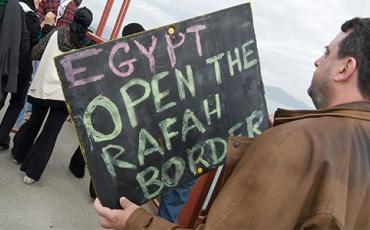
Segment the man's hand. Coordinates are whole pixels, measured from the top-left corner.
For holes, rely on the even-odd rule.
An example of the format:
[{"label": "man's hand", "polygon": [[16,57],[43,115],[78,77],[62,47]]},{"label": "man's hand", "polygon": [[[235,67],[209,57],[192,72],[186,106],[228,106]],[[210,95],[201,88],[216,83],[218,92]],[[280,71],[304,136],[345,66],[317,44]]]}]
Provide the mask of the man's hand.
[{"label": "man's hand", "polygon": [[135,210],[139,208],[140,207],[130,201],[126,198],[121,196],[120,200],[120,204],[123,210],[114,209],[106,208],[108,207],[103,207],[99,199],[97,197],[94,203],[94,206],[96,211],[100,218],[100,223],[103,228],[110,229],[122,230],[125,226],[127,221],[131,215]]}]

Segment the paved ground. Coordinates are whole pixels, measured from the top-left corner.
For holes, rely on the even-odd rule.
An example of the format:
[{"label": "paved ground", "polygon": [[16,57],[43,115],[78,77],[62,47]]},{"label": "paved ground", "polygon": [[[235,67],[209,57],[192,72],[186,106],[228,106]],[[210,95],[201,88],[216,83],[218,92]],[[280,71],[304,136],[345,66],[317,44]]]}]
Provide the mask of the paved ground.
[{"label": "paved ground", "polygon": [[[27,185],[23,183],[23,173],[19,170],[19,166],[13,163],[9,150],[0,153],[0,229],[9,230],[29,230],[60,229],[65,230],[100,229],[98,219],[92,206],[93,200],[90,198],[88,190],[89,180],[89,175],[85,175],[84,179],[77,179],[71,174],[68,168],[69,160],[78,144],[76,135],[70,122],[65,122],[64,126],[59,136],[54,151],[47,167],[39,182],[31,185]],[[0,117],[1,119],[5,111],[1,111]]]},{"label": "paved ground", "polygon": [[[34,184],[28,185],[23,183],[23,178],[24,174],[19,170],[19,165],[14,164],[9,150],[0,152],[0,230],[46,230],[50,229],[61,230],[90,230],[101,229],[98,222],[98,218],[93,207],[93,201],[90,197],[88,190],[90,177],[87,168],[84,179],[78,179],[74,177],[68,168],[70,158],[78,145],[78,141],[72,123],[66,121],[58,137],[57,142],[50,160],[40,180]],[[152,205],[143,205],[149,211],[154,211]],[[7,106],[0,111],[0,120],[1,120]]]}]

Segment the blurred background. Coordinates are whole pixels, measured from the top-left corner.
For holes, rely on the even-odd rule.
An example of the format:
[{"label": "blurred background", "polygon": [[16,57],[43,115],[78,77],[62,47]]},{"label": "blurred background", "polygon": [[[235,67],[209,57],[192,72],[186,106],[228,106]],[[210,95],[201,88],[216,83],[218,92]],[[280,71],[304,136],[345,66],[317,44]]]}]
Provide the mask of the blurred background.
[{"label": "blurred background", "polygon": [[[267,0],[251,0],[253,16],[262,73],[269,112],[271,113],[278,107],[283,107],[289,109],[309,109],[314,108],[309,97],[307,96],[306,91],[310,84],[314,67],[313,63],[322,53],[325,47],[338,33],[343,22],[356,16],[369,17],[370,2],[362,0],[347,1],[343,0],[314,0],[308,1],[286,0],[275,1]],[[216,0],[210,1],[188,0],[178,0],[174,1],[166,0],[157,1],[131,0],[123,25],[133,22],[138,22],[144,26],[146,30],[152,29],[240,4],[247,2],[242,0]],[[105,5],[106,1],[102,0],[83,0],[82,4],[91,8],[94,14],[94,20],[92,28],[96,29]],[[107,39],[114,25],[122,0],[115,0],[103,37]]]}]

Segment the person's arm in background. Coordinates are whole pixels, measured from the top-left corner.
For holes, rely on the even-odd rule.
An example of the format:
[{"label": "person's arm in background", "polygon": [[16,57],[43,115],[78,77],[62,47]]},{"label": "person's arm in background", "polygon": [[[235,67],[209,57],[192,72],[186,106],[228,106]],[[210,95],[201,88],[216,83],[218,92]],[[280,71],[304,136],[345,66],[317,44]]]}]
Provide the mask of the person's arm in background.
[{"label": "person's arm in background", "polygon": [[42,0],[39,4],[38,9],[36,10],[36,14],[38,17],[41,25],[43,23],[45,16],[45,7],[44,0]]},{"label": "person's arm in background", "polygon": [[45,24],[43,28],[41,30],[41,39],[43,38],[51,32],[54,28],[52,25],[46,24]]},{"label": "person's arm in background", "polygon": [[54,26],[55,22],[55,18],[56,16],[52,12],[48,12],[45,17],[44,24],[41,31],[41,38],[43,38],[48,34],[55,28]]},{"label": "person's arm in background", "polygon": [[48,33],[37,45],[33,47],[32,51],[32,55],[31,55],[33,60],[41,60],[41,58],[43,54],[52,35],[56,30],[53,31]]}]

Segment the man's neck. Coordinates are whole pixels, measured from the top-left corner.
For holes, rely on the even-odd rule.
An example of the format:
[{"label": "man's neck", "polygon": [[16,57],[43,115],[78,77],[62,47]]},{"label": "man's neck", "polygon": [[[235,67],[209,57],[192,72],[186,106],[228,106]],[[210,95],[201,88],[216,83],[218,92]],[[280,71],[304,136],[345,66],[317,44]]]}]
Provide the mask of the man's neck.
[{"label": "man's neck", "polygon": [[359,94],[357,95],[352,94],[350,95],[346,94],[338,98],[333,99],[328,105],[327,108],[329,108],[333,107],[337,105],[349,103],[353,102],[364,101],[366,100],[363,96]]}]

